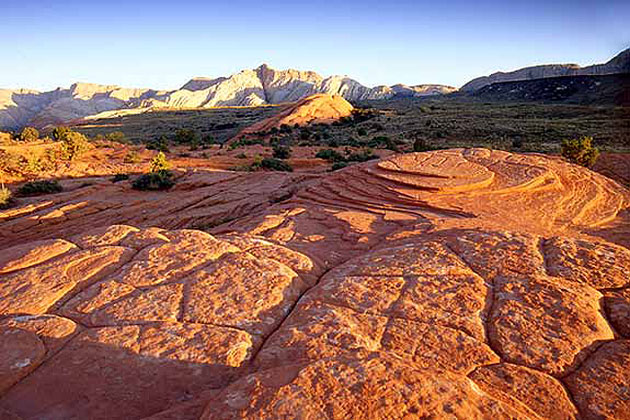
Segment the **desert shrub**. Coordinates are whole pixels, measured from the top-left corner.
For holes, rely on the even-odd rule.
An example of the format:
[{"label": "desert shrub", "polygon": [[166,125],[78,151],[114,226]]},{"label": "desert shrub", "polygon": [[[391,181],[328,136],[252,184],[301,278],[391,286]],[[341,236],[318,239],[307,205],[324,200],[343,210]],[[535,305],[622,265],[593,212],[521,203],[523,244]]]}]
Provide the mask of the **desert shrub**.
[{"label": "desert shrub", "polygon": [[593,138],[591,137],[585,136],[578,139],[564,140],[562,143],[561,152],[562,156],[571,162],[586,167],[592,167],[599,156],[599,149],[593,146]]},{"label": "desert shrub", "polygon": [[263,158],[260,164],[262,168],[274,171],[292,172],[293,168],[285,161],[273,158]]},{"label": "desert shrub", "polygon": [[189,129],[178,129],[175,134],[175,141],[180,144],[189,144],[194,143],[199,144],[199,134],[195,130]]},{"label": "desert shrub", "polygon": [[3,209],[7,208],[12,204],[13,200],[12,194],[10,190],[8,189],[3,185],[1,186],[0,187],[0,209]]},{"label": "desert shrub", "polygon": [[56,134],[53,134],[60,143],[61,141],[61,157],[62,159],[71,161],[77,158],[89,148],[89,143],[87,139],[83,134],[65,128]]},{"label": "desert shrub", "polygon": [[388,136],[376,136],[366,143],[370,147],[379,148],[383,148],[395,151],[398,151],[398,148],[394,141]]},{"label": "desert shrub", "polygon": [[128,143],[124,133],[120,131],[115,131],[109,133],[105,135],[105,138],[110,141],[121,143]]},{"label": "desert shrub", "polygon": [[43,180],[41,181],[34,181],[28,182],[19,187],[17,191],[18,194],[24,196],[31,196],[62,192],[63,188],[56,180]]},{"label": "desert shrub", "polygon": [[114,183],[115,183],[130,179],[128,174],[116,174],[111,178],[111,182]]},{"label": "desert shrub", "polygon": [[160,151],[155,155],[151,161],[150,166],[150,172],[155,173],[168,170],[170,166],[168,162],[164,153]]},{"label": "desert shrub", "polygon": [[45,171],[54,170],[58,161],[59,161],[61,152],[55,149],[48,149],[44,154],[40,156],[33,154],[29,154],[18,158],[18,164],[19,172],[32,173],[37,173]]},{"label": "desert shrub", "polygon": [[140,156],[136,151],[130,150],[130,152],[129,150],[123,159],[124,163],[131,164],[135,164],[140,162],[141,161],[141,157]]},{"label": "desert shrub", "polygon": [[349,153],[346,159],[349,162],[363,162],[375,159],[378,159],[378,156],[374,154],[372,150],[370,149],[366,149],[359,152]]},{"label": "desert shrub", "polygon": [[291,133],[292,129],[292,127],[286,124],[282,124],[280,127],[280,132],[285,133]]},{"label": "desert shrub", "polygon": [[152,139],[146,142],[146,143],[145,147],[149,150],[154,150],[166,153],[170,151],[168,147],[168,140],[165,136],[161,135],[158,139]]},{"label": "desert shrub", "polygon": [[338,162],[345,161],[345,160],[344,156],[340,153],[334,150],[330,149],[323,149],[318,152],[315,156],[316,158],[320,158],[326,160],[330,162]]},{"label": "desert shrub", "polygon": [[417,138],[414,142],[413,144],[413,148],[414,152],[424,152],[432,150],[430,146],[425,139],[421,138]]},{"label": "desert shrub", "polygon": [[26,127],[19,133],[18,138],[18,140],[25,142],[31,142],[35,141],[39,139],[39,134],[38,130],[32,127]]},{"label": "desert shrub", "polygon": [[361,127],[360,126],[357,130],[357,135],[362,136],[368,135],[367,134],[367,130],[365,128]]},{"label": "desert shrub", "polygon": [[175,185],[174,177],[172,172],[167,170],[158,170],[160,171],[144,174],[135,179],[131,187],[138,190],[164,190],[169,189]]},{"label": "desert shrub", "polygon": [[274,146],[273,149],[273,158],[280,159],[287,159],[291,156],[291,152],[290,148],[286,147],[278,146]]},{"label": "desert shrub", "polygon": [[201,140],[202,147],[205,147],[217,143],[217,141],[214,136],[210,135],[211,134],[207,134],[203,136]]},{"label": "desert shrub", "polygon": [[52,136],[54,140],[60,141],[66,132],[71,131],[68,127],[59,126],[59,127],[54,128],[52,132]]},{"label": "desert shrub", "polygon": [[244,137],[240,139],[231,143],[229,147],[231,151],[232,150],[233,150],[240,147],[245,146],[258,144],[263,145],[265,144],[263,139],[257,138],[244,138]]},{"label": "desert shrub", "polygon": [[0,150],[0,172],[11,173],[15,173],[19,172],[20,164],[21,159],[19,155],[2,150]]},{"label": "desert shrub", "polygon": [[335,171],[346,167],[349,165],[345,162],[336,162],[332,164],[331,171]]},{"label": "desert shrub", "polygon": [[521,149],[523,146],[523,141],[521,137],[515,137],[512,141],[512,148],[517,149]]}]

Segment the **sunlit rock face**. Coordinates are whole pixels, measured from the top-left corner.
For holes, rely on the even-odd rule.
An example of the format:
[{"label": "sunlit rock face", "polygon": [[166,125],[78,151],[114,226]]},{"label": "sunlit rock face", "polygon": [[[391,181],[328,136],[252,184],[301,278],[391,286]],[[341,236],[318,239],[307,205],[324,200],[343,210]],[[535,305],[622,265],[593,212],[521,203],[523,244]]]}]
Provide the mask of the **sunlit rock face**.
[{"label": "sunlit rock face", "polygon": [[380,86],[369,88],[346,76],[332,76],[325,78],[312,71],[286,70],[275,70],[264,64],[255,69],[244,70],[230,76],[214,78],[193,78],[177,90],[169,91],[149,89],[132,89],[86,83],[75,83],[68,89],[59,88],[53,91],[41,92],[26,89],[16,90],[0,89],[0,128],[14,129],[27,125],[40,127],[69,122],[101,114],[105,116],[116,110],[135,110],[142,112],[155,107],[184,108],[206,108],[222,106],[253,106],[293,102],[315,94],[339,95],[349,101],[386,99],[398,94],[406,96],[424,96],[454,92],[455,88],[441,85],[395,86]]},{"label": "sunlit rock face", "polygon": [[[285,418],[374,419],[627,419],[629,413],[630,337],[627,325],[630,318],[629,191],[612,180],[556,158],[474,149],[459,149],[400,155],[305,179],[295,174],[270,174],[255,181],[254,174],[194,174],[169,193],[133,196],[133,211],[124,212],[122,192],[99,186],[89,194],[69,192],[45,206],[43,199],[0,213],[7,231],[0,254],[0,413],[8,419],[281,419]],[[213,215],[234,219],[201,230],[184,228]],[[82,201],[78,211],[67,206]]]}]

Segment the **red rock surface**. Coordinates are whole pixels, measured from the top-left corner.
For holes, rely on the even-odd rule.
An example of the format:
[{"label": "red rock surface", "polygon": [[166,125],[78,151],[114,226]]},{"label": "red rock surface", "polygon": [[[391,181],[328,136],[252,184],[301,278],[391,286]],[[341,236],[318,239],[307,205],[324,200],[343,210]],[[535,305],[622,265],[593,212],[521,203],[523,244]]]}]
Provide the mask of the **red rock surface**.
[{"label": "red rock surface", "polygon": [[[222,173],[186,175],[184,186],[163,194],[100,189],[85,195],[78,190],[0,214],[10,232],[0,247],[0,416],[13,419],[342,419],[630,419],[630,294],[630,229],[624,222],[630,202],[629,190],[602,176],[554,158],[474,149],[400,155],[321,176],[237,174]],[[234,221],[206,227],[208,232],[180,228],[209,219],[210,214],[235,217]],[[63,210],[81,203],[81,213]],[[120,205],[97,210],[102,202]]]},{"label": "red rock surface", "polygon": [[283,125],[287,125],[292,127],[296,125],[306,125],[312,123],[331,123],[343,117],[347,117],[351,115],[354,107],[340,95],[322,94],[316,94],[304,98],[292,104],[276,115],[264,120],[258,122],[240,132],[236,137],[237,138],[243,135],[268,131],[273,128],[279,128]]}]

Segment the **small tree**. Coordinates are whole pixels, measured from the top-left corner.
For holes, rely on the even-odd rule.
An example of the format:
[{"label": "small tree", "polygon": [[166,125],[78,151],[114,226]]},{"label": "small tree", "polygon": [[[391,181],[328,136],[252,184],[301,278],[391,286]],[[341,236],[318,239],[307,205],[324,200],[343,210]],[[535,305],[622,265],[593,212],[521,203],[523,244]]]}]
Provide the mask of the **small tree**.
[{"label": "small tree", "polygon": [[180,144],[184,144],[199,143],[199,134],[195,130],[189,129],[178,129],[175,134],[175,141]]},{"label": "small tree", "polygon": [[291,155],[291,151],[289,147],[278,146],[274,146],[273,149],[273,158],[280,159],[288,159]]},{"label": "small tree", "polygon": [[35,141],[39,139],[39,134],[38,130],[32,127],[26,127],[19,133],[18,137],[19,140],[25,142],[31,142]]},{"label": "small tree", "polygon": [[52,136],[54,140],[61,141],[65,133],[72,131],[67,127],[60,126],[55,128],[54,128],[52,132]]},{"label": "small tree", "polygon": [[61,141],[61,158],[72,161],[79,157],[82,154],[90,147],[88,140],[83,134],[66,129],[64,131],[58,134],[59,136],[58,140]]},{"label": "small tree", "polygon": [[168,170],[170,166],[168,162],[164,153],[160,151],[154,157],[151,161],[150,166],[150,170],[152,173],[156,173],[162,171],[166,171]]},{"label": "small tree", "polygon": [[586,167],[592,167],[599,156],[599,149],[592,145],[593,139],[592,137],[584,136],[578,139],[564,140],[562,144],[561,152],[562,156],[571,162]]}]

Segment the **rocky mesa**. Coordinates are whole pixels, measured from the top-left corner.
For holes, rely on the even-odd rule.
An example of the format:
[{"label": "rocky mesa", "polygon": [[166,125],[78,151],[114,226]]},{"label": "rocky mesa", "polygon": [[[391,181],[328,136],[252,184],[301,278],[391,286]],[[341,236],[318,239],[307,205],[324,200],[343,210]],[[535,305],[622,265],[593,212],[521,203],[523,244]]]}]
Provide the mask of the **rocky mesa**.
[{"label": "rocky mesa", "polygon": [[[391,419],[628,419],[630,363],[630,191],[610,179],[554,157],[477,149],[453,149],[391,156],[322,175],[286,173],[268,174],[198,171],[185,173],[169,193],[130,192],[128,187],[105,182],[47,197],[29,199],[18,207],[0,212],[3,227],[0,254],[0,417],[10,419]],[[198,222],[215,220],[201,231]]]}]

